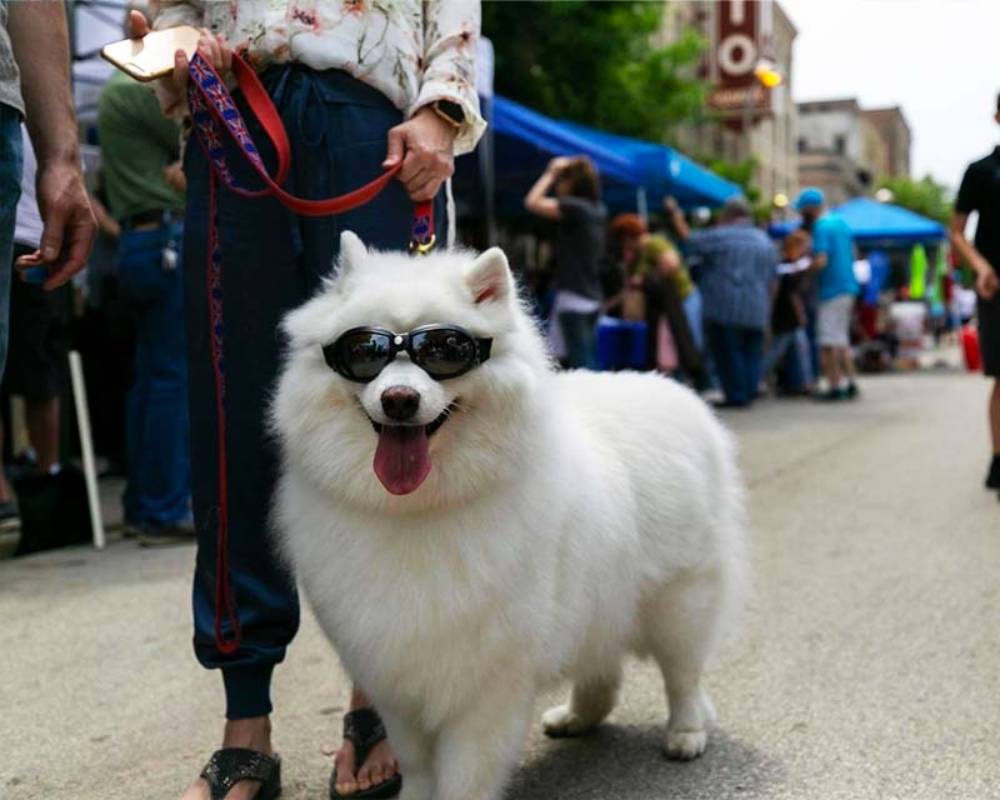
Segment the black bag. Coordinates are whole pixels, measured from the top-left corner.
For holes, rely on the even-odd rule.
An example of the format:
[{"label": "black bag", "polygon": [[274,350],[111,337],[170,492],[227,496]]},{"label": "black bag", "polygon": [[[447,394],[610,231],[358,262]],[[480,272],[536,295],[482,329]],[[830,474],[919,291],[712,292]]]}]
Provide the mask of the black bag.
[{"label": "black bag", "polygon": [[13,480],[13,488],[17,497],[21,527],[21,535],[15,556],[89,542],[92,538],[92,533],[85,480],[81,471],[74,467],[64,466],[57,475],[28,475]]}]

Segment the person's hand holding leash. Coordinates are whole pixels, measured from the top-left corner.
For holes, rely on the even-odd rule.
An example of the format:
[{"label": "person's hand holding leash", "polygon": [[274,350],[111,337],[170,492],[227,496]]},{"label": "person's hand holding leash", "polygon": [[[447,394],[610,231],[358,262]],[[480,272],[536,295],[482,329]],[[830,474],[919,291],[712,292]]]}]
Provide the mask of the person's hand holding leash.
[{"label": "person's hand holding leash", "polygon": [[413,202],[429,201],[433,199],[442,185],[454,172],[453,144],[458,130],[439,118],[432,108],[426,107],[419,111],[409,120],[389,130],[387,156],[382,166],[387,169],[402,161],[399,177]]}]

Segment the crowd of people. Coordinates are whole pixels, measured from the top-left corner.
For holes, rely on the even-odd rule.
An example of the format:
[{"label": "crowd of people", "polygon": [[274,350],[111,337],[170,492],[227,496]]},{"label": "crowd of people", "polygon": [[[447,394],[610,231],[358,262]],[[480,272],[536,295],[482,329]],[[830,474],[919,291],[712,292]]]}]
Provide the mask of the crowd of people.
[{"label": "crowd of people", "polygon": [[753,221],[750,205],[741,194],[728,199],[710,225],[695,230],[673,197],[665,197],[662,230],[652,229],[640,215],[625,212],[610,219],[600,196],[600,181],[595,166],[584,156],[554,158],[524,199],[527,211],[554,222],[555,258],[551,296],[539,305],[547,310],[549,338],[553,351],[565,366],[656,370],[683,379],[701,391],[717,386],[723,394],[720,407],[748,408],[779,372],[782,391],[836,401],[859,397],[850,335],[859,285],[855,276],[856,253],[850,229],[840,217],[826,208],[823,193],[814,186],[803,190],[795,204],[803,223],[777,243]]},{"label": "crowd of people", "polygon": [[[116,417],[113,387],[120,386],[126,443],[120,455],[129,479],[123,502],[127,530],[149,545],[193,538],[199,543],[194,593],[196,655],[205,667],[221,670],[227,707],[221,746],[185,796],[198,799],[239,784],[272,785],[278,768],[271,741],[271,675],[297,631],[299,616],[294,580],[270,552],[268,515],[278,461],[265,413],[281,358],[280,319],[310,296],[338,254],[340,230],[351,229],[373,246],[399,250],[409,239],[414,203],[435,202],[439,224],[446,218],[442,185],[452,172],[454,156],[473,149],[484,128],[472,77],[478,3],[422,4],[413,17],[392,18],[359,78],[351,72],[367,31],[302,17],[293,24],[315,36],[315,47],[291,54],[288,32],[261,38],[269,13],[257,4],[163,2],[157,25],[207,24],[200,51],[220,72],[232,66],[232,45],[241,44],[251,61],[271,64],[260,76],[287,129],[294,163],[288,190],[311,199],[339,195],[389,168],[400,167],[399,179],[370,204],[335,218],[305,218],[277,202],[218,189],[215,207],[208,156],[196,145],[181,153],[187,61],[178,57],[175,72],[158,82],[156,96],[123,76],[112,78],[102,93],[97,126],[104,153],[100,181],[87,193],[68,83],[68,32],[62,3],[0,4],[0,264],[13,265],[22,280],[10,291],[11,269],[0,270],[0,309],[12,298],[6,391],[24,396],[33,475],[60,474],[60,387],[75,293],[66,285],[85,265],[95,237],[113,251],[113,276],[95,270],[75,288],[93,310],[121,304],[129,321],[126,337],[101,322],[96,353],[88,369],[108,367],[97,411]],[[724,407],[747,408],[771,381],[783,391],[838,402],[858,397],[850,332],[859,288],[851,232],[815,188],[804,189],[796,203],[803,225],[776,243],[756,225],[745,197],[730,197],[710,224],[693,226],[672,198],[666,198],[658,228],[637,214],[608,215],[596,167],[582,156],[554,159],[524,199],[527,210],[551,223],[557,252],[551,290],[541,299],[553,350],[567,367],[654,369],[702,389],[720,388]],[[396,759],[376,712],[360,687],[353,692],[331,787],[334,798],[398,782]],[[972,246],[955,226],[955,246],[978,272],[987,373],[997,376],[997,227],[991,217]],[[209,328],[209,244],[222,244],[217,266],[226,283],[226,327],[239,332],[240,346],[226,350],[225,391],[240,402],[224,404],[208,353],[218,330]],[[960,214],[995,212],[996,152],[966,178],[958,203]],[[995,486],[1000,482],[1000,381],[993,400]],[[12,489],[0,478],[0,527],[17,516]],[[129,18],[129,35],[147,36],[150,22],[136,9]],[[228,541],[220,535],[220,493],[229,498]],[[8,348],[7,317],[0,312],[0,365]]]}]

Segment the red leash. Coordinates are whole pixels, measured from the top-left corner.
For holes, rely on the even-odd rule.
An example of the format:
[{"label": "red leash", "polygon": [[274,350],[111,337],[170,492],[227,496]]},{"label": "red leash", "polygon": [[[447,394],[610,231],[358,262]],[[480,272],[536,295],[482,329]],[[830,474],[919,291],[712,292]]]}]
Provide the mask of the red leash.
[{"label": "red leash", "polygon": [[[221,180],[231,190],[248,197],[272,196],[293,212],[306,216],[336,215],[364,205],[376,197],[398,173],[402,165],[398,163],[367,184],[343,195],[321,200],[304,199],[290,194],[281,187],[287,177],[291,162],[291,147],[278,111],[254,70],[238,55],[234,54],[232,67],[239,87],[274,148],[277,156],[277,169],[273,177],[269,174],[242,116],[220,76],[199,53],[191,59],[188,99],[197,136],[211,166],[209,194],[210,214],[207,281],[211,351],[214,376],[218,435],[217,487],[218,517],[214,634],[217,647],[224,654],[235,653],[243,639],[229,569],[226,422],[227,401],[224,362],[224,336],[222,264],[217,227],[217,182]],[[433,202],[415,203],[409,249],[414,254],[427,254],[435,246]],[[226,136],[232,139],[263,182],[264,188],[251,190],[240,186],[227,165],[224,142]],[[224,628],[226,622],[232,631],[228,637]]]}]

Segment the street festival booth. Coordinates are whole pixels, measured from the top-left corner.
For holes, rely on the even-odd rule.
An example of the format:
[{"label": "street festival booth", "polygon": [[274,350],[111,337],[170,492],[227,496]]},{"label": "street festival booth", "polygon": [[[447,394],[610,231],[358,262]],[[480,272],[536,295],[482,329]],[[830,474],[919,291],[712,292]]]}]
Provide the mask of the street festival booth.
[{"label": "street festival booth", "polygon": [[492,106],[492,125],[495,153],[495,189],[499,209],[522,211],[523,197],[551,159],[556,156],[584,154],[591,158],[601,174],[605,202],[612,212],[633,211],[643,214],[650,208],[657,208],[666,194],[673,194],[684,207],[706,206],[717,207],[740,189],[667,146],[611,134],[572,122],[555,120],[501,96],[494,96]]},{"label": "street festival booth", "polygon": [[[870,338],[882,338],[888,326],[877,322],[880,296],[883,290],[893,285],[903,288],[904,299],[889,304],[888,316],[894,340],[898,345],[897,360],[913,366],[923,346],[923,336],[928,313],[939,319],[945,312],[941,279],[948,269],[943,243],[947,232],[940,223],[904,208],[859,196],[832,209],[848,224],[863,259],[859,281],[862,285],[862,320]],[[798,220],[770,226],[770,233],[777,239],[799,226]],[[901,268],[895,281],[891,281],[890,260]]]},{"label": "street festival booth", "polygon": [[[572,122],[552,119],[502,96],[493,96],[486,107],[489,121],[486,152],[494,154],[491,163],[463,166],[460,158],[455,183],[459,202],[467,201],[475,191],[470,185],[474,179],[483,191],[484,218],[494,209],[499,216],[517,217],[524,216],[523,198],[554,156],[584,155],[590,158],[601,174],[602,198],[612,214],[630,210],[645,217],[649,211],[660,208],[664,196],[673,195],[683,208],[717,207],[742,190],[738,186],[718,176],[668,146],[603,132]],[[598,328],[599,365],[603,368],[623,367],[642,368],[646,360],[646,323],[603,318]],[[492,219],[486,226],[492,230]]]}]

